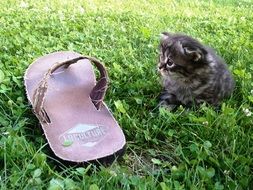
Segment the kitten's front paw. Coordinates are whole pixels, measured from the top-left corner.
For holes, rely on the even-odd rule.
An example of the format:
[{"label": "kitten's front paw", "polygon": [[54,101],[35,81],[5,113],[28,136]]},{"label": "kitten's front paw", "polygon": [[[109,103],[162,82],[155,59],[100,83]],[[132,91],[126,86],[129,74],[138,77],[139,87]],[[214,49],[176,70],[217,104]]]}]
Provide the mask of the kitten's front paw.
[{"label": "kitten's front paw", "polygon": [[170,112],[175,110],[177,106],[178,105],[172,104],[168,104],[167,101],[160,101],[159,106],[159,107],[164,108],[168,111],[170,111]]},{"label": "kitten's front paw", "polygon": [[159,97],[159,107],[162,107],[169,111],[174,111],[177,107],[179,105],[179,101],[177,101],[177,99],[175,95],[167,92],[165,89],[164,91],[162,91]]}]

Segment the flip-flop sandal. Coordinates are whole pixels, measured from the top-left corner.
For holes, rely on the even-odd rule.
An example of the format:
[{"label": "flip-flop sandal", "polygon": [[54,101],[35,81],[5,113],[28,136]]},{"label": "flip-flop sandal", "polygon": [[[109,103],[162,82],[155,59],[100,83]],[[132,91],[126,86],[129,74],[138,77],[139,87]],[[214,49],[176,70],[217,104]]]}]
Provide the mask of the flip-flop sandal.
[{"label": "flip-flop sandal", "polygon": [[[121,128],[103,101],[107,88],[108,76],[104,67],[97,59],[90,57],[81,55],[74,52],[64,51],[49,54],[39,58],[30,65],[27,70],[24,77],[26,90],[28,99],[32,105],[35,114],[39,120],[50,147],[56,156],[62,160],[73,163],[84,163],[92,161],[97,161],[105,159],[113,159],[124,151],[126,140]],[[97,82],[91,63],[95,65],[100,73],[100,77]]]}]

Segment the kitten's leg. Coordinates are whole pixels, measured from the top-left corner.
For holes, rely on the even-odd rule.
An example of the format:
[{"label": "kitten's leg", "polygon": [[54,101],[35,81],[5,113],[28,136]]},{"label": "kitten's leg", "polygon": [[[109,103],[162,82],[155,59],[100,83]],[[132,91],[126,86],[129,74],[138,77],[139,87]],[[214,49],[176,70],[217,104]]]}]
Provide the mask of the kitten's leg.
[{"label": "kitten's leg", "polygon": [[179,104],[180,106],[180,102],[179,102],[174,94],[167,92],[169,91],[163,90],[160,95],[159,98],[159,105],[160,107],[164,107],[170,111],[174,110]]}]

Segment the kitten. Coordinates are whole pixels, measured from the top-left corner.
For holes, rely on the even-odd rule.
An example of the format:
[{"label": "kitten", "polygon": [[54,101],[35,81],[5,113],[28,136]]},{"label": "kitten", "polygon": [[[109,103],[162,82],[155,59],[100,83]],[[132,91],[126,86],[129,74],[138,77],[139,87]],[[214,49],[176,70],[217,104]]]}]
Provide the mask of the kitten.
[{"label": "kitten", "polygon": [[222,59],[210,48],[201,44],[200,42],[188,36],[180,34],[172,34],[164,32],[161,40],[160,49],[160,57],[158,65],[158,69],[162,77],[162,82],[164,89],[160,96],[160,105],[167,107],[170,111],[180,105],[189,106],[198,105],[204,102],[214,106],[218,106],[224,98],[230,96],[234,88],[234,81],[230,72]]}]

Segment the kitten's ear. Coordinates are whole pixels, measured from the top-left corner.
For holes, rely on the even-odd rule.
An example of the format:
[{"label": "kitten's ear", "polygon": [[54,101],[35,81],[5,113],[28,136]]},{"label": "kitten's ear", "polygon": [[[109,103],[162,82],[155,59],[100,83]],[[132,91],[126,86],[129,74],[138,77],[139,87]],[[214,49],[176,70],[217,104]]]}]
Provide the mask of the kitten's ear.
[{"label": "kitten's ear", "polygon": [[185,47],[183,48],[184,50],[185,55],[189,56],[191,59],[192,60],[196,62],[202,59],[204,55],[204,53],[201,49],[197,48],[193,48],[195,49],[189,47]]},{"label": "kitten's ear", "polygon": [[169,39],[170,35],[168,32],[163,32],[159,35],[161,36],[161,41],[163,41]]}]

